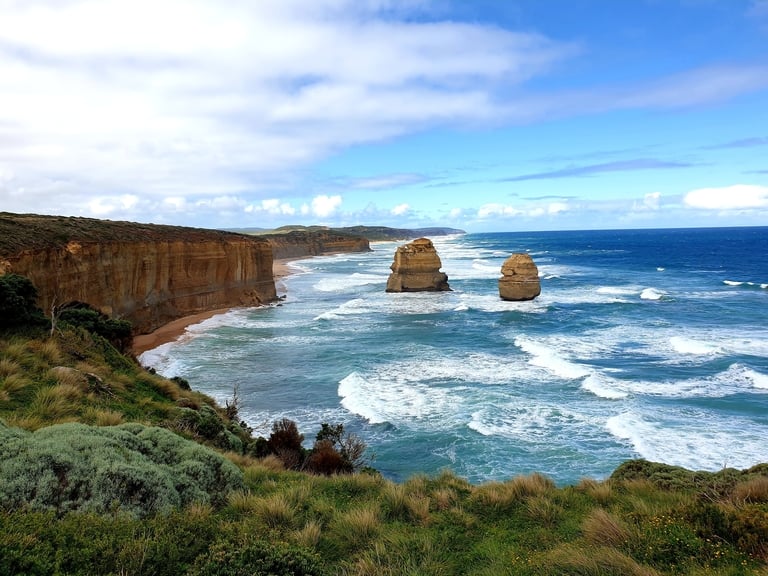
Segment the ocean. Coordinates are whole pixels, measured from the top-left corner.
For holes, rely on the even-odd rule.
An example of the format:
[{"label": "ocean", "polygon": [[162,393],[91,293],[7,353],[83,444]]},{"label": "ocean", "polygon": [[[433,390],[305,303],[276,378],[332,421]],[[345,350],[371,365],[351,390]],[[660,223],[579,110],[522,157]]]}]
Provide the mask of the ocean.
[{"label": "ocean", "polygon": [[[768,227],[742,228],[495,233],[433,238],[452,292],[388,294],[384,290],[397,242],[373,243],[371,253],[325,256],[293,262],[297,274],[278,280],[278,293],[287,296],[278,306],[234,310],[189,327],[183,338],[142,354],[140,361],[167,376],[184,376],[192,386],[224,403],[238,386],[242,417],[258,434],[268,436],[273,421],[285,417],[296,421],[309,447],[322,422],[339,423],[365,440],[374,459],[372,465],[388,478],[399,481],[418,473],[434,474],[446,468],[476,483],[538,471],[562,485],[587,477],[605,479],[623,460],[642,458],[697,469],[745,468],[768,460]],[[502,262],[513,252],[529,252],[539,269],[542,295],[531,302],[501,302],[497,285]]]}]

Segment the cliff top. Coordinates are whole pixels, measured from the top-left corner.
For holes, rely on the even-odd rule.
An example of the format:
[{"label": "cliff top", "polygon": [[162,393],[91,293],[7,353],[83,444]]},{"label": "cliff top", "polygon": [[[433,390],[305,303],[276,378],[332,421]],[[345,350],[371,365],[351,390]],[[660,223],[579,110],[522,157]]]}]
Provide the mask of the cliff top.
[{"label": "cliff top", "polygon": [[22,251],[64,246],[70,241],[107,243],[112,242],[138,242],[214,240],[228,239],[245,236],[238,233],[188,227],[105,220],[77,217],[54,216],[0,212],[0,257],[16,254]]}]

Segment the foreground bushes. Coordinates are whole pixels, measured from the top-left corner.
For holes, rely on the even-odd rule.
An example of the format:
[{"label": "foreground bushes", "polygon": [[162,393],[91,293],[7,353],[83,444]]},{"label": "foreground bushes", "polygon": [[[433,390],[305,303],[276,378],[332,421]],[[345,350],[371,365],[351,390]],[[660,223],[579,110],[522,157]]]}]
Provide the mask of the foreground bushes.
[{"label": "foreground bushes", "polygon": [[215,452],[164,429],[136,424],[128,424],[112,427],[94,427],[73,423],[43,428],[33,433],[0,425],[0,507],[6,509],[50,510],[60,514],[76,510],[103,513],[121,511],[141,517],[158,512],[165,512],[194,503],[221,505],[232,490],[242,487],[242,474],[236,466]]}]

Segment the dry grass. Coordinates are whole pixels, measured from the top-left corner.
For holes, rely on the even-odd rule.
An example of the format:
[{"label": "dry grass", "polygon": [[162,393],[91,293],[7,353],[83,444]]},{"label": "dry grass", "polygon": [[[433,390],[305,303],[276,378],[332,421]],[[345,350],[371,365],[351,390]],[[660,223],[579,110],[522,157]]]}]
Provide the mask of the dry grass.
[{"label": "dry grass", "polygon": [[764,476],[759,476],[743,482],[738,483],[734,488],[730,498],[732,502],[736,504],[745,503],[763,503],[768,502],[768,477]]},{"label": "dry grass", "polygon": [[563,515],[563,508],[547,496],[534,496],[529,498],[526,504],[527,515],[533,520],[546,527],[554,527]]},{"label": "dry grass", "polygon": [[82,393],[79,389],[68,386],[55,386],[53,387],[41,388],[36,393],[29,406],[30,412],[45,421],[47,421],[47,425],[59,422],[66,418],[74,415],[77,410],[77,406],[73,403],[73,399],[81,398]]},{"label": "dry grass", "polygon": [[630,532],[623,522],[617,517],[601,508],[597,508],[590,513],[584,521],[582,525],[583,534],[586,540],[593,545],[606,546],[619,546],[627,542],[630,537]]},{"label": "dry grass", "polygon": [[160,377],[155,376],[148,380],[151,384],[161,395],[174,401],[177,401],[181,396],[181,390],[176,382]]},{"label": "dry grass", "polygon": [[578,548],[571,545],[563,545],[552,552],[547,556],[546,563],[549,570],[544,573],[565,574],[576,576],[658,576],[658,572],[651,568],[639,564],[630,557],[612,548],[603,548],[599,547],[590,549]]},{"label": "dry grass", "polygon": [[265,469],[274,472],[283,471],[285,468],[283,461],[275,455],[269,455],[259,460],[259,465]]},{"label": "dry grass", "polygon": [[292,538],[295,543],[308,548],[315,548],[319,542],[322,535],[322,528],[320,524],[313,520],[309,520],[302,529],[295,532],[294,533]]},{"label": "dry grass", "polygon": [[106,409],[102,409],[92,408],[86,412],[84,420],[97,426],[115,426],[124,423],[124,417],[121,413]]},{"label": "dry grass", "polygon": [[380,513],[377,505],[373,503],[367,506],[350,510],[336,517],[334,524],[334,528],[338,533],[343,535],[349,545],[355,548],[360,547],[376,536],[381,526]]},{"label": "dry grass", "polygon": [[45,360],[48,364],[55,365],[62,363],[63,356],[62,352],[57,342],[52,339],[42,341],[36,340],[29,342],[29,349]]},{"label": "dry grass", "polygon": [[430,498],[424,495],[419,491],[413,493],[409,492],[407,484],[399,484],[391,483],[386,485],[381,492],[381,500],[388,518],[395,520],[408,521],[423,525],[428,523],[430,519]]},{"label": "dry grass", "polygon": [[282,494],[278,493],[259,500],[256,505],[255,514],[269,527],[275,529],[284,528],[288,529],[293,528],[296,520],[296,510],[292,503]]},{"label": "dry grass", "polygon": [[6,378],[12,375],[17,374],[21,372],[21,367],[19,363],[9,358],[2,358],[0,361],[0,378]]},{"label": "dry grass", "polygon": [[22,374],[14,373],[6,377],[0,384],[0,393],[4,398],[5,400],[9,400],[15,395],[21,392],[33,384],[27,377]]},{"label": "dry grass", "polygon": [[451,488],[437,488],[432,495],[432,499],[437,510],[442,511],[450,509],[458,501],[458,496],[455,490]]},{"label": "dry grass", "polygon": [[62,366],[57,366],[48,370],[47,375],[47,379],[54,381],[58,384],[79,387],[85,389],[87,388],[87,379],[85,375],[74,369]]},{"label": "dry grass", "polygon": [[582,478],[576,486],[576,489],[585,493],[602,505],[605,505],[609,503],[613,494],[613,489],[610,481],[599,481],[589,478]]},{"label": "dry grass", "polygon": [[237,490],[230,493],[228,497],[228,504],[236,512],[244,514],[250,514],[256,511],[260,499],[261,498],[247,490]]}]

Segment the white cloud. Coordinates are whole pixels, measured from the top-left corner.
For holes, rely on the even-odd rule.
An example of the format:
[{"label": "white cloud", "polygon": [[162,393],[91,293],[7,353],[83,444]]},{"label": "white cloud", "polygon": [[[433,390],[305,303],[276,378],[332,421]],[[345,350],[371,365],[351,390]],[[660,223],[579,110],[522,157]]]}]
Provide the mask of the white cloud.
[{"label": "white cloud", "polygon": [[632,208],[633,211],[658,211],[660,207],[661,193],[659,192],[652,192],[644,195],[642,201],[634,201]]},{"label": "white cloud", "polygon": [[689,207],[702,209],[723,211],[728,210],[737,210],[763,208],[768,208],[768,187],[756,185],[734,185],[726,187],[697,189],[689,192],[684,196],[684,204]]},{"label": "white cloud", "polygon": [[[65,2],[33,0],[0,4],[0,174],[14,174],[14,187],[30,189],[23,208],[63,212],[76,198],[61,193],[50,202],[50,183],[56,180],[58,188],[87,194],[97,212],[106,208],[95,199],[107,191],[159,198],[184,195],[192,203],[204,197],[236,196],[248,189],[258,198],[264,191],[284,187],[295,169],[348,146],[398,136],[433,125],[484,121],[503,113],[495,92],[543,73],[551,64],[571,55],[572,47],[536,34],[511,32],[494,26],[410,18],[416,2],[340,0],[272,0],[221,2],[210,0],[69,0]],[[402,174],[358,184],[367,188],[417,182],[418,175]],[[45,205],[31,206],[37,196],[47,196]],[[216,211],[213,204],[199,205]]]},{"label": "white cloud", "polygon": [[391,210],[391,214],[393,215],[400,216],[406,214],[410,209],[410,205],[406,203],[403,203],[396,206]]},{"label": "white cloud", "polygon": [[567,203],[559,202],[555,202],[549,204],[547,208],[547,213],[551,215],[557,214],[569,210],[569,207]]},{"label": "white cloud", "polygon": [[311,202],[311,212],[316,216],[322,218],[326,218],[334,214],[342,203],[342,199],[340,195],[329,196],[325,195],[320,195],[313,198]]},{"label": "white cloud", "polygon": [[502,216],[513,216],[522,215],[525,213],[511,206],[497,203],[489,203],[481,206],[478,210],[477,214],[478,218],[483,219]]},{"label": "white cloud", "polygon": [[251,204],[245,207],[244,211],[248,213],[260,213],[272,215],[293,215],[296,213],[296,209],[289,203],[283,202],[279,199],[274,198],[272,199],[264,199],[258,204]]}]

